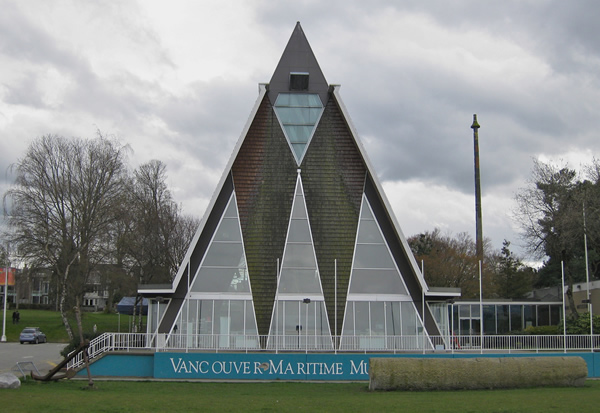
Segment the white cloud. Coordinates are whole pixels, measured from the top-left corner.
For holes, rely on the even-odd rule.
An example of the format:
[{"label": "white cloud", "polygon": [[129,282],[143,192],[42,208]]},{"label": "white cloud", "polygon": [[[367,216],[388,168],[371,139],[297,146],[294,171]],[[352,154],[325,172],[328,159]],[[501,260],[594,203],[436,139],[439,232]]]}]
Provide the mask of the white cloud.
[{"label": "white cloud", "polygon": [[[133,167],[157,157],[167,163],[170,186],[186,212],[202,216],[255,100],[258,82],[268,82],[296,23],[299,19],[329,83],[342,83],[342,96],[406,236],[435,229],[474,233],[472,113],[479,116],[484,235],[499,247],[505,237],[517,245],[515,230],[507,212],[512,208],[514,192],[526,182],[534,159],[566,160],[572,168],[588,162],[599,152],[597,104],[600,98],[600,42],[595,34],[600,8],[588,2],[488,2],[485,7],[473,0],[441,1],[323,1],[309,0],[299,2],[147,0],[136,2],[109,0],[100,3],[66,0],[49,2],[5,0],[0,15],[0,129],[3,170],[22,155],[29,141],[47,133],[86,137],[94,136],[97,128],[131,145]],[[0,190],[6,189],[7,174],[0,182]]]}]

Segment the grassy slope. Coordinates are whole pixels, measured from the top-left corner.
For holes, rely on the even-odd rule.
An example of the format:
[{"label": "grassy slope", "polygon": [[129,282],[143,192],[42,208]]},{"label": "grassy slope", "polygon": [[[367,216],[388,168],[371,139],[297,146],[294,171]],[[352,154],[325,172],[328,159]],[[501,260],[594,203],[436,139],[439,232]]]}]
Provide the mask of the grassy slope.
[{"label": "grassy slope", "polygon": [[[12,324],[12,314],[13,310],[8,310],[6,316],[6,331],[7,341],[12,342],[18,341],[19,334],[24,327],[31,326],[39,327],[47,336],[49,342],[68,342],[68,337],[59,312],[42,310],[19,310],[20,316],[20,324]],[[84,332],[92,333],[94,324],[97,324],[97,332],[117,332],[119,328],[119,314],[91,313],[84,312],[82,315],[82,323]],[[127,332],[130,316],[122,315],[120,318],[120,332]],[[72,327],[77,335],[77,326],[73,314],[70,318]],[[0,317],[4,313],[0,311]]]},{"label": "grassy slope", "polygon": [[570,412],[595,411],[600,403],[600,381],[588,381],[584,388],[553,388],[440,392],[369,392],[365,383],[285,383],[281,382],[263,383],[151,382],[96,382],[96,390],[81,391],[87,387],[87,381],[66,381],[54,383],[42,383],[29,380],[18,390],[5,390],[1,392],[2,403],[10,412],[31,411],[57,412],[82,411],[107,412],[154,411],[168,408],[169,412],[190,411],[251,412],[290,411],[349,412],[386,411],[429,412]]}]

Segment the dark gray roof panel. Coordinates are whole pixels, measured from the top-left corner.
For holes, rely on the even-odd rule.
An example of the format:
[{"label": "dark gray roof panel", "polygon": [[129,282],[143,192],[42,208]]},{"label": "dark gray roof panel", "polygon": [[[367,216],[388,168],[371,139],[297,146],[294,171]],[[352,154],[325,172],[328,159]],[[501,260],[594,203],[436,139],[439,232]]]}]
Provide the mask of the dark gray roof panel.
[{"label": "dark gray roof panel", "polygon": [[293,32],[269,84],[269,99],[273,105],[278,94],[282,92],[290,92],[290,73],[294,72],[309,73],[309,80],[308,93],[318,93],[324,106],[327,104],[328,96],[328,85],[299,22],[298,22],[295,27]]}]

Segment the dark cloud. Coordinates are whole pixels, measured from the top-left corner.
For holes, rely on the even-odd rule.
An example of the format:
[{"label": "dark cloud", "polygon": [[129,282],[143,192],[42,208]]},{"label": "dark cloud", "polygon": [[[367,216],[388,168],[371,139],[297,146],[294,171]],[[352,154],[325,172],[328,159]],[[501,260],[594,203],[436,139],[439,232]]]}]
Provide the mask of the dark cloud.
[{"label": "dark cloud", "polygon": [[[440,2],[437,8],[428,2],[403,2],[398,11],[427,14],[441,26],[488,33],[500,39],[525,40],[519,44],[542,66],[550,60],[548,72],[537,75],[519,73],[518,67],[513,72],[514,80],[489,73],[473,73],[474,68],[464,67],[464,73],[450,71],[443,65],[401,62],[383,54],[375,55],[361,48],[336,49],[347,61],[358,62],[362,53],[363,64],[351,64],[351,69],[343,72],[344,79],[342,92],[360,133],[372,141],[369,152],[383,180],[402,180],[419,179],[448,185],[466,193],[471,193],[473,176],[472,132],[469,128],[473,113],[479,113],[480,124],[482,169],[486,170],[486,185],[492,189],[518,183],[529,173],[532,157],[540,153],[558,156],[577,142],[598,149],[596,142],[582,141],[580,125],[598,125],[590,97],[583,103],[578,97],[586,89],[574,78],[568,78],[561,72],[590,69],[589,65],[573,63],[584,48],[590,62],[597,58],[597,48],[584,34],[590,29],[569,30],[576,17],[586,13],[586,4],[574,10],[569,2],[569,12],[561,13],[567,3],[561,2],[528,8],[520,2],[507,2],[491,5],[467,1],[463,2]],[[587,16],[582,26],[589,25]],[[567,55],[567,60],[559,60],[562,55]],[[530,49],[542,45],[540,51]],[[598,8],[592,7],[594,16]],[[553,28],[559,27],[557,35]]]},{"label": "dark cloud", "polygon": [[510,0],[491,2],[468,0],[423,2],[416,0],[410,0],[397,4],[396,9],[425,14],[432,17],[440,25],[451,28],[459,28],[463,30],[484,30],[496,36],[515,41],[535,54],[545,57],[556,71],[570,73],[587,70],[593,66],[598,67],[600,52],[600,39],[597,35],[597,25],[600,18],[600,7],[595,0],[576,0],[570,1],[554,0],[534,2],[525,2],[518,0]]},{"label": "dark cloud", "polygon": [[[59,12],[45,2],[33,3],[6,1],[0,14],[0,76],[0,100],[0,133],[15,135],[15,144],[3,137],[0,148],[12,161],[2,160],[3,170],[19,156],[28,140],[47,133],[93,137],[96,129],[115,134],[132,147],[137,164],[155,158],[165,161],[179,201],[191,206],[187,212],[202,215],[196,208],[207,205],[257,97],[257,83],[268,81],[296,23],[300,21],[328,82],[342,84],[341,94],[373,164],[382,181],[422,183],[424,202],[446,204],[437,193],[427,193],[427,187],[443,187],[464,201],[473,193],[473,167],[472,114],[478,113],[483,191],[496,199],[509,199],[529,175],[532,158],[542,154],[556,159],[570,152],[599,152],[596,132],[600,126],[596,114],[600,88],[600,39],[596,34],[600,8],[593,0],[526,2],[514,0],[487,2],[468,0],[401,1],[372,0],[368,2],[306,0],[298,2],[256,2],[245,18],[246,26],[233,28],[225,24],[209,35],[196,33],[196,27],[189,26],[189,37],[199,39],[190,46],[202,65],[206,49],[216,46],[226,62],[239,51],[220,41],[222,34],[260,32],[255,61],[238,61],[240,70],[210,76],[199,72],[196,78],[179,79],[183,69],[177,53],[164,44],[168,25],[158,27],[144,12],[144,3],[109,1],[102,4],[73,2]],[[40,23],[40,14],[53,12],[55,28]],[[59,37],[65,33],[73,37],[72,42]],[[265,57],[264,50],[274,50],[274,55]],[[64,83],[57,92],[54,80]]]}]

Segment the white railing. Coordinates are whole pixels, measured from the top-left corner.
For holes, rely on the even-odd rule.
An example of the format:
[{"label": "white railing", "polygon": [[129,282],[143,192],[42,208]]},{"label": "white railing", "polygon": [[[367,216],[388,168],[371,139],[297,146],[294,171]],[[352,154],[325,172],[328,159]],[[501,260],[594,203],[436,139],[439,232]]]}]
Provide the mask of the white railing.
[{"label": "white railing", "polygon": [[[183,351],[244,352],[267,351],[280,352],[387,352],[391,353],[432,352],[474,352],[487,353],[592,351],[600,350],[600,335],[538,335],[456,336],[452,337],[419,335],[415,336],[297,336],[219,335],[152,334],[146,333],[105,333],[91,341],[88,350],[89,359],[93,359],[108,351]],[[78,353],[67,365],[67,369],[78,368],[83,365],[83,353]]]},{"label": "white railing", "polygon": [[[131,350],[147,348],[147,339],[149,335],[145,333],[103,333],[103,334],[91,340],[88,348],[87,348],[89,360],[95,358],[108,351],[122,350],[129,351]],[[78,352],[67,364],[67,369],[79,368],[84,362],[83,352]]]}]

